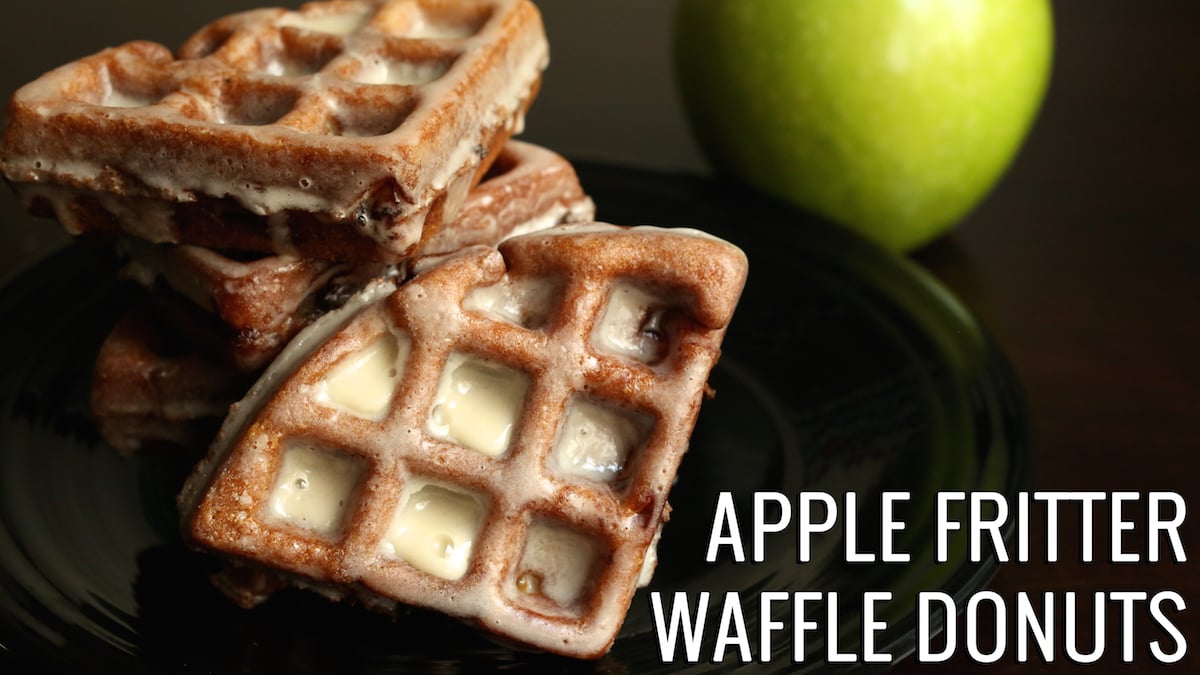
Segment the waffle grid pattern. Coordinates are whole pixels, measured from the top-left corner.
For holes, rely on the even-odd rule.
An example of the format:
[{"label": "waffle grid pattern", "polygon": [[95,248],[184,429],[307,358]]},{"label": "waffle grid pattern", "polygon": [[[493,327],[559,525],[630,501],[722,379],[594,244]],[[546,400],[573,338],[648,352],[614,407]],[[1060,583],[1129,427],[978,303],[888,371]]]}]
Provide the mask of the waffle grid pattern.
[{"label": "waffle grid pattern", "polygon": [[[734,247],[710,238],[647,228],[565,228],[508,241],[497,251],[478,248],[453,256],[362,313],[301,366],[238,438],[191,520],[191,532],[199,542],[330,584],[360,584],[380,596],[477,621],[496,633],[553,651],[586,657],[603,653],[614,639],[639,579],[644,557],[667,512],[666,496],[695,421],[707,378],[745,277],[745,258]],[[468,572],[458,580],[440,579],[380,553],[380,545],[402,499],[402,485],[429,481],[476,497],[486,506],[485,524],[474,543]],[[506,452],[497,458],[431,434],[429,422],[442,373],[453,353],[503,366],[528,376],[528,389]],[[262,517],[284,452],[298,446],[319,448],[361,467],[362,477],[341,528],[327,538]],[[652,418],[653,428],[627,461],[627,473],[613,484],[565,476],[551,457],[567,406],[579,397]],[[331,367],[389,334],[411,343],[385,418],[374,421],[312,403],[313,393]],[[668,304],[670,349],[663,360],[649,365],[596,347],[593,337],[616,282],[639,284],[654,290]],[[531,590],[522,552],[534,528],[563,528],[591,543],[593,560],[585,593],[576,601],[561,604]],[[460,308],[470,291],[501,282],[507,280],[547,279],[559,289],[558,304],[540,325],[528,328]]]},{"label": "waffle grid pattern", "polygon": [[[219,19],[188,39],[175,58],[167,47],[147,41],[131,42],[63,66],[22,89],[14,98],[5,135],[4,170],[12,182],[29,185],[29,200],[61,201],[69,197],[38,186],[48,183],[102,194],[182,203],[229,197],[259,217],[295,210],[346,223],[402,252],[418,242],[425,219],[452,187],[459,194],[444,216],[450,216],[500,145],[518,126],[546,61],[540,18],[527,0],[336,0],[305,5],[298,10],[255,10]],[[105,220],[91,203],[56,213],[70,228],[85,229]],[[106,211],[120,215],[120,207],[98,198]],[[276,242],[281,252],[292,242]]]}]

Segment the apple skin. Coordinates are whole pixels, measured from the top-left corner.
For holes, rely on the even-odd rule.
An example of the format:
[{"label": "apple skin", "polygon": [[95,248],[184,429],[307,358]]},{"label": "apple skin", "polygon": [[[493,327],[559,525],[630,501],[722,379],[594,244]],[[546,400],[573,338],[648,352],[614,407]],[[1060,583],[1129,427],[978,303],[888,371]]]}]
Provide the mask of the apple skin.
[{"label": "apple skin", "polygon": [[676,15],[674,53],[679,88],[694,134],[716,170],[856,229],[892,250],[905,251],[921,246],[956,224],[989,190],[1008,167],[1032,124],[1048,84],[1053,50],[1053,22],[1049,0],[681,0]]}]

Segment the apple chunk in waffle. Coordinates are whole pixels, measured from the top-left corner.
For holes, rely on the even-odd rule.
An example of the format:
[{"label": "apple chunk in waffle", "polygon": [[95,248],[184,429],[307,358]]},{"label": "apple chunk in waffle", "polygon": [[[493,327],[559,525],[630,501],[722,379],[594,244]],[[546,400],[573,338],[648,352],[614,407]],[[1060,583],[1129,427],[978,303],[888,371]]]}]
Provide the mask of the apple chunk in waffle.
[{"label": "apple chunk in waffle", "polygon": [[654,569],[653,543],[669,511],[667,494],[684,452],[748,270],[745,255],[728,243],[696,231],[589,224],[560,227],[420,262],[415,277],[399,288],[379,282],[302,332],[231,413],[207,457],[197,466],[180,496],[185,539],[195,546],[224,554],[240,564],[272,570],[292,582],[382,608],[402,603],[443,611],[509,640],[572,656],[596,657],[610,649],[637,587]]},{"label": "apple chunk in waffle", "polygon": [[0,168],[32,212],[56,217],[70,232],[122,232],[154,242],[180,242],[225,249],[286,253],[322,259],[395,261],[409,256],[456,212],[509,136],[520,129],[549,57],[539,13],[528,0],[335,0],[304,5],[298,10],[260,9],[227,16],[198,31],[176,54],[155,42],[131,42],[67,64],[22,87],[13,97],[0,145]]}]

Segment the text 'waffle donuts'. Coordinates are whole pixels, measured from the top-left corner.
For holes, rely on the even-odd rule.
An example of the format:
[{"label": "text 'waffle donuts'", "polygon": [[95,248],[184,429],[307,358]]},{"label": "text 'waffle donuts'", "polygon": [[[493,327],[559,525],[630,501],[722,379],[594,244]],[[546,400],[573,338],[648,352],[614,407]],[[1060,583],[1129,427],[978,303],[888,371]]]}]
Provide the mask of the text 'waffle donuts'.
[{"label": "text 'waffle donuts'", "polygon": [[652,545],[669,510],[666,500],[747,273],[745,255],[730,244],[696,231],[592,225],[565,226],[508,240],[495,249],[475,247],[420,265],[417,276],[399,288],[378,282],[301,333],[236,408],[180,496],[185,536],[191,543],[274,569],[333,594],[352,595],[375,607],[403,603],[431,608],[471,621],[502,637],[567,655],[593,657],[608,651],[635,591],[654,564]]},{"label": "text 'waffle donuts'", "polygon": [[0,168],[32,210],[57,217],[69,231],[125,232],[154,242],[182,242],[226,249],[269,251],[336,260],[398,260],[410,254],[453,215],[509,135],[520,129],[549,57],[539,13],[529,0],[335,0],[308,4],[298,10],[258,9],[217,20],[187,41],[176,56],[160,44],[134,41],[60,67],[19,90],[12,101],[0,151]]}]

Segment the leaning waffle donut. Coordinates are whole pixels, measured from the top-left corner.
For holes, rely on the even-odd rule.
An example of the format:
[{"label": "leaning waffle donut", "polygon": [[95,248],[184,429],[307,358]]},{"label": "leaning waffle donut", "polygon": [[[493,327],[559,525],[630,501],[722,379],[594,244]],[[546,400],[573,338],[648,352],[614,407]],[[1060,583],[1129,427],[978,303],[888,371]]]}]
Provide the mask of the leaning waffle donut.
[{"label": "leaning waffle donut", "polygon": [[147,304],[138,304],[121,318],[100,348],[94,368],[91,404],[93,418],[101,438],[121,454],[132,455],[152,446],[163,446],[201,449],[210,443],[222,419],[227,415],[230,404],[242,396],[250,385],[246,378],[205,357],[183,337],[164,330],[155,322]]},{"label": "leaning waffle donut", "polygon": [[514,641],[569,655],[594,658],[609,649],[646,567],[653,565],[652,543],[667,513],[667,494],[697,416],[708,375],[745,280],[746,257],[730,244],[694,231],[588,225],[565,226],[508,240],[495,249],[476,247],[422,265],[418,275],[397,290],[377,284],[301,333],[233,411],[205,460],[198,465],[180,496],[185,538],[193,544],[271,569],[328,593],[357,597],[373,607],[402,603],[437,609]]},{"label": "leaning waffle donut", "polygon": [[160,44],[133,41],[56,69],[18,91],[12,101],[0,151],[0,168],[32,211],[57,217],[69,231],[122,231],[154,242],[180,242],[230,249],[266,251],[340,260],[397,260],[409,254],[454,214],[508,136],[521,128],[524,112],[536,93],[548,51],[538,12],[528,0],[338,0],[304,5],[300,10],[254,10],[217,20],[187,41],[176,57]]},{"label": "leaning waffle donut", "polygon": [[[152,288],[160,281],[202,309],[216,315],[227,328],[221,341],[233,364],[241,370],[259,370],[311,319],[341,302],[369,279],[381,276],[403,277],[403,269],[393,265],[366,263],[353,264],[290,256],[248,256],[190,245],[153,244],[126,236],[117,245],[130,261],[126,275]],[[584,192],[570,163],[558,154],[533,144],[509,141],[480,184],[472,190],[459,214],[428,241],[421,251],[435,255],[477,244],[494,245],[510,235],[531,232],[565,222],[591,221],[595,208]],[[168,316],[178,318],[178,311],[170,311]]]}]

